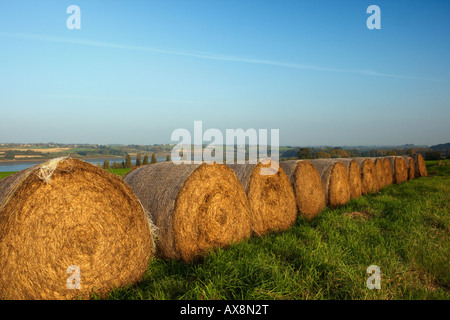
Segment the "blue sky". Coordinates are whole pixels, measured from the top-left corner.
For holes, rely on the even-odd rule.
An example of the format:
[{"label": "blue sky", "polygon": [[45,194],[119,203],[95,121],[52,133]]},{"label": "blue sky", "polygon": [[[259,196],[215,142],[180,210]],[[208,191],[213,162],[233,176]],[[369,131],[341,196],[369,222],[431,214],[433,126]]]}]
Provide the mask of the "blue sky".
[{"label": "blue sky", "polygon": [[[202,120],[204,131],[208,128],[280,129],[280,145],[360,145],[433,144],[449,142],[450,138],[450,19],[450,2],[441,0],[419,1],[344,0],[290,1],[217,0],[105,1],[96,0],[46,1],[0,0],[0,142],[46,142],[112,144],[141,144],[170,143],[171,132],[180,127],[193,131],[194,120]],[[74,4],[81,8],[81,30],[70,30],[66,27],[67,7]],[[381,8],[381,30],[368,30],[366,8],[373,3]]]}]

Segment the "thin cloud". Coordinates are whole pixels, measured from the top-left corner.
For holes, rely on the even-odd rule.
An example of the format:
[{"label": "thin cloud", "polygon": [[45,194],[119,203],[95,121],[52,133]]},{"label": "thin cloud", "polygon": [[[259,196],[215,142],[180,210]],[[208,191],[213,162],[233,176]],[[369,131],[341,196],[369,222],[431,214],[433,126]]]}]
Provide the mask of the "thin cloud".
[{"label": "thin cloud", "polygon": [[219,61],[256,64],[306,70],[341,73],[353,73],[370,76],[417,80],[436,80],[438,79],[383,73],[372,70],[360,69],[353,69],[333,68],[310,65],[306,65],[295,63],[282,62],[278,61],[261,59],[256,59],[222,55],[210,53],[194,52],[175,50],[170,50],[155,48],[144,46],[125,45],[121,44],[107,42],[70,39],[62,37],[36,34],[14,33],[0,32],[0,37],[12,38],[19,39],[36,40],[59,43],[75,44],[96,47],[140,51],[165,54],[182,56]]}]

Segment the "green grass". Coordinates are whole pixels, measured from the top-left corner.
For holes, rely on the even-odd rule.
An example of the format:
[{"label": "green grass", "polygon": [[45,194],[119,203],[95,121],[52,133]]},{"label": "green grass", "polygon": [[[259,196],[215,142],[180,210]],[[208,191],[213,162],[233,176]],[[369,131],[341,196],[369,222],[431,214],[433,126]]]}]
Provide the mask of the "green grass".
[{"label": "green grass", "polygon": [[17,172],[0,172],[0,179],[4,178]]},{"label": "green grass", "polygon": [[[450,299],[450,251],[449,191],[450,181],[450,161],[443,162],[447,166],[438,166],[435,161],[427,163],[430,176],[420,178],[398,185],[388,186],[379,193],[355,199],[339,209],[326,209],[313,221],[308,222],[300,217],[292,228],[285,232],[268,235],[212,252],[204,257],[201,262],[188,263],[152,259],[142,282],[137,285],[115,290],[109,295],[108,299],[421,299]],[[381,290],[366,288],[367,275],[366,268],[374,264],[381,268]]]},{"label": "green grass", "polygon": [[107,169],[107,171],[108,171],[121,177],[122,177],[130,171],[132,169],[126,168],[121,168],[119,169]]}]

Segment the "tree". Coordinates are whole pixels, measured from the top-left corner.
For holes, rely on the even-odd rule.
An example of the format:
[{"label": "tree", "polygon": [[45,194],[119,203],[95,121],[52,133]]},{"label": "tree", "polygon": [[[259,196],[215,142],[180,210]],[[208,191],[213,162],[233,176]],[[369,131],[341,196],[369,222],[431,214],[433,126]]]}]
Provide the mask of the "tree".
[{"label": "tree", "polygon": [[410,148],[411,149],[407,149],[406,152],[407,155],[414,155],[416,153],[414,149]]},{"label": "tree", "polygon": [[132,168],[132,164],[131,157],[127,152],[125,159],[125,168]]},{"label": "tree", "polygon": [[145,155],[143,161],[143,165],[148,165],[149,163],[149,159],[148,155]]},{"label": "tree", "polygon": [[104,162],[102,168],[105,169],[110,169],[110,165],[109,160],[104,160]]},{"label": "tree", "polygon": [[157,163],[157,161],[155,153],[153,153],[151,159],[151,164]]},{"label": "tree", "polygon": [[136,162],[136,166],[141,166],[142,164],[141,154],[139,153],[137,153]]},{"label": "tree", "polygon": [[171,154],[167,155],[166,160],[167,161],[171,161],[171,156],[169,155]]},{"label": "tree", "polygon": [[386,156],[397,156],[397,152],[393,150],[389,150],[388,152],[387,150]]},{"label": "tree", "polygon": [[330,151],[330,156],[333,158],[348,158],[349,156],[349,154],[344,150],[340,148],[336,148]]},{"label": "tree", "polygon": [[297,153],[298,158],[301,159],[311,159],[312,157],[311,149],[309,148],[300,148],[298,152]]},{"label": "tree", "polygon": [[5,152],[5,154],[4,158],[8,160],[14,160],[15,158],[15,156],[14,151],[9,150]]},{"label": "tree", "polygon": [[331,158],[331,156],[328,152],[322,151],[320,151],[316,153],[314,158],[318,159],[323,158]]}]

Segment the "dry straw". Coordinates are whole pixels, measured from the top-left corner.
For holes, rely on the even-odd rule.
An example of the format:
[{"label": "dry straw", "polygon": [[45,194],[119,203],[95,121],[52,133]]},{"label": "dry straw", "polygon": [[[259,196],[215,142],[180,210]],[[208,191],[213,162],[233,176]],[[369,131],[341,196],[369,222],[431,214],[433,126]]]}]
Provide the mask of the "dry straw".
[{"label": "dry straw", "polygon": [[364,195],[373,192],[377,192],[379,189],[378,185],[378,181],[376,177],[375,166],[372,160],[368,158],[353,158],[358,164],[361,170],[362,193]]},{"label": "dry straw", "polygon": [[349,174],[346,165],[334,159],[317,159],[313,160],[310,160],[311,164],[315,167],[320,174],[328,205],[331,207],[337,207],[346,204],[350,199],[350,187]]},{"label": "dry straw", "polygon": [[411,180],[415,178],[415,167],[414,160],[412,157],[404,155],[405,156],[401,156],[405,159],[407,167],[408,173],[408,180]]},{"label": "dry straw", "polygon": [[399,156],[389,156],[385,158],[387,158],[391,166],[391,167],[393,174],[393,183],[399,184],[408,180],[408,171],[406,162],[404,158]]},{"label": "dry straw", "polygon": [[354,159],[346,158],[338,158],[334,159],[346,165],[349,174],[350,190],[350,199],[356,198],[361,196],[362,194],[361,170],[357,163]]},{"label": "dry straw", "polygon": [[326,201],[325,194],[319,173],[315,167],[308,161],[304,160],[291,160],[287,161],[281,161],[280,166],[284,171],[289,179],[293,188],[297,205],[299,212],[305,219],[310,220],[319,214],[326,206]]},{"label": "dry straw", "polygon": [[[149,259],[153,253],[153,226],[136,196],[129,187],[118,177],[84,161],[67,158],[59,158],[17,173],[0,181],[0,299],[58,299],[89,298],[94,290],[97,295],[105,296],[111,289],[140,281],[147,268]],[[72,275],[66,272],[70,266],[77,266],[80,271],[80,289],[69,289],[68,279]]]},{"label": "dry straw", "polygon": [[383,158],[384,171],[385,175],[385,185],[387,186],[392,184],[393,182],[393,174],[390,162],[388,158]]},{"label": "dry straw", "polygon": [[415,177],[427,176],[427,170],[426,165],[424,159],[421,154],[417,154],[419,153],[412,155],[413,160],[414,158],[415,173]]},{"label": "dry straw", "polygon": [[376,157],[378,158],[372,158],[375,168],[375,175],[377,180],[378,186],[378,190],[380,190],[386,186],[386,178],[384,162],[383,158]]},{"label": "dry straw", "polygon": [[163,162],[142,167],[132,171],[123,178],[129,184],[151,215],[155,224],[158,228],[157,253],[161,258],[171,258],[191,261],[217,247],[225,247],[232,243],[251,237],[250,207],[244,189],[231,168],[222,164],[175,164],[171,162]]},{"label": "dry straw", "polygon": [[258,235],[262,235],[272,231],[281,231],[286,230],[292,226],[295,222],[297,217],[297,207],[294,192],[290,182],[283,169],[279,165],[277,170],[273,170],[272,174],[264,174],[260,169],[265,168],[269,169],[271,165],[270,161],[263,161],[256,164],[231,164],[229,165],[235,172],[243,187],[246,192],[250,206],[252,230]]}]

